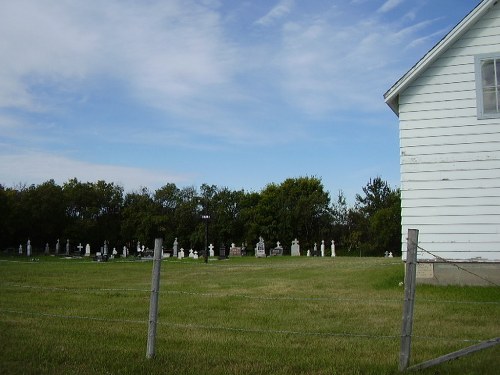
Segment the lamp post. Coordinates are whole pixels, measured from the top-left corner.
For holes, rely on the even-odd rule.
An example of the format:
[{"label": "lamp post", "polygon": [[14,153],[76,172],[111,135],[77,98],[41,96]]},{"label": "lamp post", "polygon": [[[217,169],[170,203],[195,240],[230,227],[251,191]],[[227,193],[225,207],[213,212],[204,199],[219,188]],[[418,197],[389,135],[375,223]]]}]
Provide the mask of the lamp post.
[{"label": "lamp post", "polygon": [[207,214],[203,214],[201,217],[205,222],[205,250],[204,255],[205,263],[208,263],[208,224],[210,217],[211,216]]}]

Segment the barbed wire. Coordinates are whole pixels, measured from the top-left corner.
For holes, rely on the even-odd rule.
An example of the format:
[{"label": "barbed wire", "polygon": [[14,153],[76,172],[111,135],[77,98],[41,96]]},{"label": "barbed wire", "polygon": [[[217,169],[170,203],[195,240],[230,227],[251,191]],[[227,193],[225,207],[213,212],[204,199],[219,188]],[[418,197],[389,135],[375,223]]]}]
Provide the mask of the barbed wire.
[{"label": "barbed wire", "polygon": [[498,287],[500,285],[484,277],[464,268],[464,267],[459,266],[457,263],[444,258],[429,251],[417,244],[417,248],[423,251],[445,263],[451,264],[463,271],[479,278],[486,282]]},{"label": "barbed wire", "polygon": [[[261,333],[288,335],[313,336],[334,337],[359,338],[376,339],[400,339],[402,335],[382,335],[361,333],[343,332],[319,332],[303,331],[281,330],[229,327],[210,325],[177,323],[157,321],[159,325],[181,328],[194,329],[216,330],[245,333],[252,333],[263,334]],[[6,313],[28,315],[49,318],[86,320],[113,323],[149,324],[147,320],[127,319],[114,319],[88,316],[74,315],[69,315],[46,313],[8,309],[0,307],[0,311]],[[481,339],[464,339],[445,337],[423,336],[414,335],[411,337],[426,340],[430,340],[454,342],[481,342],[485,340]]]}]

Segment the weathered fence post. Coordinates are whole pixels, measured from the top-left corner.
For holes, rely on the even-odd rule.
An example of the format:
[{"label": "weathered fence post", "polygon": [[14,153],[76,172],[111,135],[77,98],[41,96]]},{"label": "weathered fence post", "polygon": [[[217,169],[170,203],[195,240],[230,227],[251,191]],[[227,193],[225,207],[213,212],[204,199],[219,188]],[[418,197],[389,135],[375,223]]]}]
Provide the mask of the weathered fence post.
[{"label": "weathered fence post", "polygon": [[407,369],[409,365],[411,349],[411,340],[413,321],[413,315],[415,294],[416,280],[417,247],[418,245],[418,230],[414,229],[408,229],[406,265],[405,282],[405,292],[402,321],[401,344],[399,367],[399,371],[403,371]]},{"label": "weathered fence post", "polygon": [[155,240],[154,255],[152,277],[152,285],[150,302],[149,321],[148,333],[147,348],[146,357],[150,358],[154,357],[155,353],[156,330],[158,311],[158,299],[160,283],[160,273],[162,253],[162,238],[156,238]]}]

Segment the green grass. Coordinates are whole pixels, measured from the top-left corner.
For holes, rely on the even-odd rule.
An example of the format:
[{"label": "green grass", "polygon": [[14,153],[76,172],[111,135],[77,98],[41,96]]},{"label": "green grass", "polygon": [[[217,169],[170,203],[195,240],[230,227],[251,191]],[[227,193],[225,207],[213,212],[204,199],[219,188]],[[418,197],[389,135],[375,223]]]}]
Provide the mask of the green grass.
[{"label": "green grass", "polygon": [[[333,258],[278,257],[265,259],[235,258],[225,261],[166,260],[162,262],[159,316],[155,359],[146,359],[146,350],[152,262],[118,262],[97,263],[86,259],[67,259],[41,256],[37,262],[15,257],[0,258],[0,374],[353,374],[398,374],[398,369],[403,292],[403,265],[399,260],[383,258]],[[411,365],[422,362],[500,335],[500,289],[493,287],[441,287],[417,286]],[[425,374],[496,374],[500,365],[500,350],[498,346],[418,373]]]}]

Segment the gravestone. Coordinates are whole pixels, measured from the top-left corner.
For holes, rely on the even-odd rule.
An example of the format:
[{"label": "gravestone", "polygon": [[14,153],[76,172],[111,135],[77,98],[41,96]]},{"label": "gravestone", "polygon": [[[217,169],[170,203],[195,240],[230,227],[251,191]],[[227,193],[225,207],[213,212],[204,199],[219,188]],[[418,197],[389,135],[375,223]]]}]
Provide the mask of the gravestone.
[{"label": "gravestone", "polygon": [[210,244],[209,247],[209,255],[210,257],[214,257],[215,256],[214,252],[214,248],[213,244]]},{"label": "gravestone", "polygon": [[50,254],[50,250],[49,245],[50,244],[46,243],[45,250],[45,255],[49,255]]},{"label": "gravestone", "polygon": [[335,246],[335,241],[333,240],[331,240],[331,257],[336,257]]},{"label": "gravestone", "polygon": [[291,252],[291,256],[300,256],[300,248],[299,241],[296,239],[292,241]]},{"label": "gravestone", "polygon": [[234,243],[232,243],[229,251],[229,255],[232,256],[240,256],[242,255],[241,251],[241,247],[236,247]]},{"label": "gravestone", "polygon": [[324,240],[322,240],[320,248],[321,250],[320,249],[321,253],[321,257],[324,257],[325,255],[325,247]]},{"label": "gravestone", "polygon": [[90,255],[91,250],[90,245],[88,242],[85,248],[85,256],[89,257]]},{"label": "gravestone", "polygon": [[221,246],[219,250],[219,258],[217,259],[221,260],[226,259],[226,250],[224,245],[221,245]]},{"label": "gravestone", "polygon": [[178,242],[176,237],[173,244],[173,257],[177,257],[178,255]]},{"label": "gravestone", "polygon": [[281,247],[281,245],[279,241],[278,241],[275,248],[271,249],[270,254],[270,256],[279,256],[283,255],[283,247]]},{"label": "gravestone", "polygon": [[255,256],[258,257],[266,257],[265,249],[265,245],[264,240],[262,237],[259,237],[259,241],[256,245],[255,252]]},{"label": "gravestone", "polygon": [[65,255],[68,256],[69,256],[70,252],[70,241],[71,240],[67,239],[66,247],[66,251]]}]

